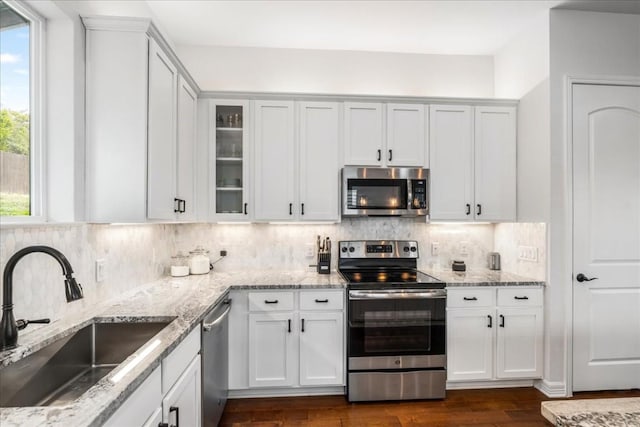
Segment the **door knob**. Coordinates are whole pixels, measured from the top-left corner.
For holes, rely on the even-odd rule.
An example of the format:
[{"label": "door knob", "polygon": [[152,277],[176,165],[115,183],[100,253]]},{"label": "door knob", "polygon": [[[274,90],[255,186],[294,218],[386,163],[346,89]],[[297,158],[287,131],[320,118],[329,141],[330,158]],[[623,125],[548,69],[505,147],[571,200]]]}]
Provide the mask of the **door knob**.
[{"label": "door knob", "polygon": [[595,280],[598,279],[597,277],[589,278],[584,275],[585,274],[580,273],[576,276],[576,280],[579,282],[582,282]]}]

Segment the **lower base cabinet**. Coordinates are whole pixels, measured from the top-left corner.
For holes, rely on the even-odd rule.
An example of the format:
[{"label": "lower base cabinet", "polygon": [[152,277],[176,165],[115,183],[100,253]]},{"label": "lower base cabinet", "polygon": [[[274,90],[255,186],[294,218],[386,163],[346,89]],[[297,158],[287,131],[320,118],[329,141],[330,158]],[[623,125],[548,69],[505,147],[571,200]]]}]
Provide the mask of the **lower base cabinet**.
[{"label": "lower base cabinet", "polygon": [[103,425],[109,427],[155,427],[182,426],[197,427],[201,426],[201,390],[200,327],[197,327],[178,345],[129,397]]},{"label": "lower base cabinet", "polygon": [[521,379],[533,379],[542,377],[543,346],[543,288],[511,287],[498,288],[482,287],[465,287],[463,288],[448,288],[447,295],[447,380],[451,382],[502,380]]},{"label": "lower base cabinet", "polygon": [[234,302],[230,318],[229,358],[230,362],[229,384],[230,390],[252,391],[252,395],[259,395],[261,390],[269,390],[268,395],[278,395],[278,389],[284,394],[294,389],[345,386],[344,365],[345,361],[344,306],[344,290],[319,290],[261,291],[232,291]]}]

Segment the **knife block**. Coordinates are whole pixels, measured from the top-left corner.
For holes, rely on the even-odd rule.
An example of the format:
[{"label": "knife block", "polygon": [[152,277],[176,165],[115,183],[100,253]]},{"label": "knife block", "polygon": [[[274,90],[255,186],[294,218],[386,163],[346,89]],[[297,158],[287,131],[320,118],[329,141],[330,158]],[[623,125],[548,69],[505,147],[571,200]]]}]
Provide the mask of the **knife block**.
[{"label": "knife block", "polygon": [[317,255],[317,273],[322,274],[330,274],[331,252],[319,252]]}]

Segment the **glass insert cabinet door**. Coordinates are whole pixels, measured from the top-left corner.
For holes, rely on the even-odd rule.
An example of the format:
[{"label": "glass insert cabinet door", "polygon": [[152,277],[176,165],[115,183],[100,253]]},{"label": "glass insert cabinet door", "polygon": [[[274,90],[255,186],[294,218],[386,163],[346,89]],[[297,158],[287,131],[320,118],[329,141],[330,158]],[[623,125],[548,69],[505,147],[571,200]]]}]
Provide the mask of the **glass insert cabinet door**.
[{"label": "glass insert cabinet door", "polygon": [[247,187],[249,182],[248,159],[248,125],[247,120],[248,102],[235,100],[212,100],[210,107],[210,118],[211,138],[210,153],[213,157],[211,164],[213,170],[211,174],[211,186],[214,190],[210,200],[214,203],[210,210],[215,219],[234,220],[247,220],[250,216],[250,207],[248,201],[249,192]]}]

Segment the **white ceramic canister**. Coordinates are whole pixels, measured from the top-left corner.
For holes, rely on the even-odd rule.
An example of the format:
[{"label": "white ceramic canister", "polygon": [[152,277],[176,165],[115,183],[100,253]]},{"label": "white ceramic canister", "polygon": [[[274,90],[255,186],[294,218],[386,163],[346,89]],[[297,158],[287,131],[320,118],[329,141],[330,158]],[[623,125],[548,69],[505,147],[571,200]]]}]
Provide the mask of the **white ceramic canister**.
[{"label": "white ceramic canister", "polygon": [[209,251],[205,249],[201,246],[197,246],[194,250],[190,252],[189,266],[190,274],[195,275],[201,274],[205,274],[209,273],[210,269]]}]

